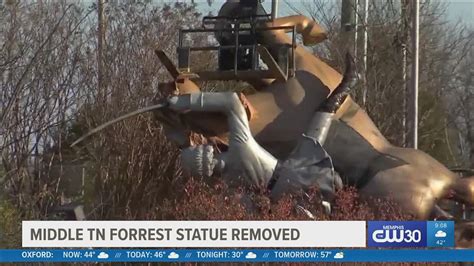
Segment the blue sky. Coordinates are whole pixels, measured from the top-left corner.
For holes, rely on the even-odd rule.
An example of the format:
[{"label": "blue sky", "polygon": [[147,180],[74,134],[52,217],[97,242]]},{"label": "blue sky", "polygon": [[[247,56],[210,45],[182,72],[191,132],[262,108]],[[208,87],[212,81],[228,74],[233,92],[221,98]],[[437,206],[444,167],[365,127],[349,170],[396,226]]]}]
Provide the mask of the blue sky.
[{"label": "blue sky", "polygon": [[[449,21],[453,22],[457,22],[459,20],[474,27],[474,0],[440,0],[447,3],[447,14]],[[206,0],[194,0],[205,15],[208,11],[212,11],[216,12],[225,1],[226,0],[213,0],[214,3],[210,8],[207,4]],[[284,0],[280,0],[280,15],[286,14],[290,12]],[[263,2],[267,10],[270,10],[271,0],[267,0]],[[308,1],[306,0],[287,0],[287,2],[295,3],[295,6],[297,6],[299,2]],[[179,0],[182,2],[190,2],[190,0]],[[336,0],[333,2],[340,1],[341,0]],[[380,1],[380,0],[374,0],[376,1]],[[373,0],[369,0],[370,1],[375,1]]]},{"label": "blue sky", "polygon": [[448,11],[449,20],[456,21],[459,19],[471,25],[472,26],[474,26],[474,1],[463,0],[452,0],[448,1],[449,2]]}]

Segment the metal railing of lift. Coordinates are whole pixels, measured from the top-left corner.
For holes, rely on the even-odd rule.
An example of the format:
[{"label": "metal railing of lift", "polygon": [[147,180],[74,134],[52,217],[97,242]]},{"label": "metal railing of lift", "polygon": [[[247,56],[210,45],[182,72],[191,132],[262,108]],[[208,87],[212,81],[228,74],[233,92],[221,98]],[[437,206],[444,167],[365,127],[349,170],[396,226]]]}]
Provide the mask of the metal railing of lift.
[{"label": "metal railing of lift", "polygon": [[[241,29],[240,26],[241,23],[235,23],[234,25],[235,27],[231,29],[211,29],[207,28],[197,29],[180,29],[179,34],[178,47],[178,51],[185,48],[191,51],[209,51],[227,49],[235,49],[234,66],[234,72],[237,73],[238,69],[237,65],[238,61],[238,53],[239,49],[245,48],[252,49],[255,57],[256,53],[256,48],[257,44],[249,45],[239,45],[239,34],[243,32],[257,32],[279,30],[284,30],[291,33],[292,37],[292,44],[279,44],[261,45],[266,48],[279,47],[288,47],[291,51],[291,58],[290,65],[288,69],[291,70],[290,76],[294,76],[294,68],[296,64],[295,59],[296,37],[296,30],[295,26],[278,26],[260,27],[256,27]],[[233,33],[234,37],[234,45],[214,46],[183,47],[183,43],[184,39],[184,35],[190,33],[215,33],[217,32],[228,32]]]},{"label": "metal railing of lift", "polygon": [[207,24],[208,25],[213,25],[217,23],[222,23],[222,21],[226,21],[229,23],[253,23],[257,21],[265,20],[270,21],[271,19],[271,15],[264,14],[266,15],[261,15],[241,16],[237,16],[233,17],[229,16],[207,16],[203,17],[202,22],[203,28],[205,28]]}]

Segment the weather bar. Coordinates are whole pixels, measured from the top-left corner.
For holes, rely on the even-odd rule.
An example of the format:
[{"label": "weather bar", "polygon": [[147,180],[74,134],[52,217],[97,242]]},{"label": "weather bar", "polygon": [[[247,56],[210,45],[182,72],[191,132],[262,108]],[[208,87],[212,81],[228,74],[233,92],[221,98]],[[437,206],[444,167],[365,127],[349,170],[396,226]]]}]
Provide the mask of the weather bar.
[{"label": "weather bar", "polygon": [[437,249],[422,250],[418,249],[397,249],[387,250],[365,249],[327,249],[322,250],[306,249],[190,249],[164,249],[160,250],[150,249],[77,249],[66,250],[62,249],[27,249],[23,250],[0,250],[0,262],[118,262],[324,262],[446,262],[450,261],[469,262],[474,262],[474,250],[450,249],[443,250]]}]

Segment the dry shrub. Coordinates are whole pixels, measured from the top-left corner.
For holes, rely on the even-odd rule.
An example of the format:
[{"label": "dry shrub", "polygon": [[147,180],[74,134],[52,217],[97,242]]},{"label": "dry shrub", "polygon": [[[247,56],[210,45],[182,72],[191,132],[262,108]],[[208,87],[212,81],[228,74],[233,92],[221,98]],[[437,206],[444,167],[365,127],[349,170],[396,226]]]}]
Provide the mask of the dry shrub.
[{"label": "dry shrub", "polygon": [[155,206],[160,205],[164,199],[173,197],[172,183],[179,181],[181,174],[178,149],[167,141],[162,132],[162,128],[147,117],[137,117],[126,124],[118,124],[105,131],[84,147],[87,151],[85,153],[90,164],[91,182],[86,192],[87,204],[92,210],[88,219],[141,219]]},{"label": "dry shrub", "polygon": [[337,193],[331,218],[333,220],[410,220],[414,217],[406,213],[393,201],[390,198],[380,199],[381,198],[365,200],[361,199],[357,191],[354,187],[346,187]]},{"label": "dry shrub", "polygon": [[337,192],[337,196],[332,206],[333,210],[330,215],[325,214],[318,199],[318,191],[314,189],[302,194],[302,192],[284,196],[278,202],[272,203],[266,194],[249,189],[240,188],[236,189],[228,188],[222,181],[217,181],[210,184],[205,182],[201,179],[190,178],[184,187],[184,194],[181,199],[169,200],[164,205],[157,208],[151,216],[155,218],[185,220],[310,220],[309,216],[295,206],[299,205],[312,213],[316,220],[407,220],[413,218],[406,214],[394,203],[387,199],[376,199],[373,205],[360,199],[355,188],[347,187]]},{"label": "dry shrub", "polygon": [[[346,187],[338,192],[333,207],[332,215],[325,215],[317,200],[317,190],[312,190],[304,194],[286,195],[276,203],[270,203],[267,195],[247,189],[229,189],[224,183],[217,181],[211,184],[200,179],[190,178],[183,188],[184,194],[180,200],[167,201],[164,205],[150,213],[150,218],[158,218],[170,220],[312,220],[302,212],[296,210],[295,205],[298,204],[311,211],[317,220],[408,220],[413,217],[403,213],[392,201],[379,199],[371,202],[376,204],[371,204],[360,199],[356,189],[352,187]],[[433,265],[436,263],[345,263],[345,265]],[[333,265],[337,263],[257,263],[251,265]],[[253,208],[250,212],[247,206],[243,198],[247,198],[252,201]],[[242,265],[242,263],[220,263],[224,265]],[[198,263],[186,263],[186,265],[198,265]],[[199,265],[211,265],[211,263],[199,263]],[[443,263],[443,265],[454,265],[454,263]]]},{"label": "dry shrub", "polygon": [[[226,185],[218,181],[213,184],[209,184],[200,179],[190,178],[184,188],[184,194],[182,200],[169,201],[160,208],[155,210],[164,219],[191,220],[311,220],[308,216],[301,212],[295,210],[296,202],[311,211],[317,220],[407,220],[413,217],[403,213],[397,205],[388,199],[371,200],[376,204],[371,204],[360,199],[356,189],[352,187],[346,187],[338,192],[333,207],[333,212],[329,216],[325,214],[316,200],[317,191],[313,190],[308,193],[309,197],[302,194],[286,195],[279,202],[271,204],[266,195],[241,188],[230,192]],[[347,265],[438,265],[440,263],[394,263],[365,263],[343,263]],[[252,263],[252,265],[339,265],[339,263],[288,263],[281,262],[277,263]],[[248,194],[255,207],[254,211],[248,211],[242,202],[242,194]],[[186,263],[186,265],[213,265],[213,263]],[[224,265],[241,265],[244,263],[220,263]],[[454,263],[442,263],[442,265],[458,265]],[[158,217],[155,212],[154,218]]]}]

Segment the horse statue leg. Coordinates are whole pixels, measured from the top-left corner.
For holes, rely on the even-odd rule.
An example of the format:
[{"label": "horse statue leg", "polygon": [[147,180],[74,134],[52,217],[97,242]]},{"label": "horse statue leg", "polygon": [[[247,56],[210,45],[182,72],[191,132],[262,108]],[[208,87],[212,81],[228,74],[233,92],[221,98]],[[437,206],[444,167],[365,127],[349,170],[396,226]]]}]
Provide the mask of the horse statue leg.
[{"label": "horse statue leg", "polygon": [[451,192],[450,195],[452,199],[456,201],[470,206],[474,206],[474,176],[469,176],[471,177],[465,177],[457,179],[454,184],[451,188]]},{"label": "horse statue leg", "polygon": [[424,152],[419,150],[397,147],[389,143],[383,136],[364,110],[359,107],[352,99],[348,98],[336,114],[337,120],[333,124],[325,147],[333,159],[336,170],[345,178],[346,183],[357,187],[362,197],[371,198],[389,197],[402,208],[420,219],[428,219],[437,201],[445,196],[457,178],[456,174],[450,171],[446,167]]}]

